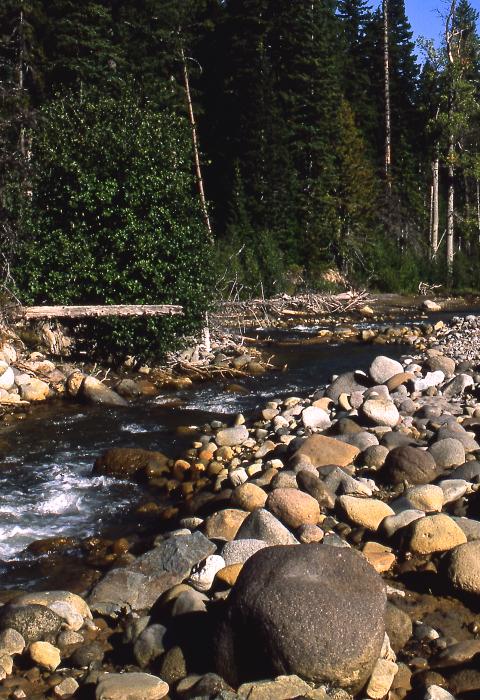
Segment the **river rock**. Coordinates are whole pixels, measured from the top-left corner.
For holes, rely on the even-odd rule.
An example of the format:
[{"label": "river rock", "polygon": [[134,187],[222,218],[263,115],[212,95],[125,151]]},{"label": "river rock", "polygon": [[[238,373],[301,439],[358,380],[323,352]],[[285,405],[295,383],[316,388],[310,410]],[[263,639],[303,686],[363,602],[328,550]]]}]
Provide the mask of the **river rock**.
[{"label": "river rock", "polygon": [[449,579],[455,588],[465,593],[480,595],[480,541],[476,540],[462,544],[451,552],[447,573]]},{"label": "river rock", "polygon": [[259,508],[263,508],[267,499],[267,495],[262,488],[250,482],[247,482],[234,489],[232,496],[232,503],[242,509],[248,512],[252,512]]},{"label": "river rock", "polygon": [[465,463],[465,450],[463,445],[459,440],[451,438],[448,438],[439,440],[430,446],[429,451],[436,463],[437,467],[442,468],[440,469],[459,466]]},{"label": "river rock", "polygon": [[423,700],[455,700],[455,697],[449,692],[445,689],[440,686],[436,685],[430,685],[427,689]]},{"label": "river rock", "polygon": [[22,400],[33,402],[40,402],[45,400],[48,398],[50,391],[49,385],[45,382],[35,377],[31,377],[28,383],[23,384],[20,388],[20,393]]},{"label": "river rock", "polygon": [[297,676],[292,675],[290,676],[279,676],[273,680],[265,680],[242,684],[238,689],[237,694],[239,700],[279,700],[280,697],[283,700],[288,700],[296,698],[310,698],[314,697],[312,687]]},{"label": "river rock", "polygon": [[335,497],[334,495],[327,486],[316,474],[312,474],[311,472],[302,470],[296,474],[296,480],[299,487],[306,492],[316,500],[321,508],[333,509],[335,503]]},{"label": "river rock", "polygon": [[194,570],[189,579],[189,583],[198,591],[208,591],[212,586],[217,572],[224,568],[225,568],[226,563],[222,557],[218,555],[210,555],[200,567]]},{"label": "river rock", "polygon": [[266,508],[276,516],[281,522],[294,529],[305,524],[317,524],[320,517],[320,509],[317,500],[308,494],[297,489],[285,488],[277,488],[267,497]]},{"label": "river rock", "polygon": [[15,375],[13,370],[5,361],[0,361],[0,388],[8,391],[14,386],[15,380]]},{"label": "river rock", "polygon": [[442,354],[434,353],[430,350],[426,350],[427,359],[425,365],[429,370],[433,371],[441,370],[447,379],[449,379],[454,376],[456,365],[454,360]]},{"label": "river rock", "polygon": [[26,645],[25,640],[21,634],[16,630],[12,628],[8,628],[0,631],[0,649],[1,651],[10,655],[21,654],[25,648]]},{"label": "river rock", "polygon": [[379,659],[375,665],[367,686],[366,691],[367,696],[375,700],[380,700],[386,696],[392,685],[395,676],[398,670],[398,667],[396,663],[388,659]]},{"label": "river rock", "polygon": [[418,448],[406,445],[393,448],[389,453],[381,472],[383,478],[394,484],[399,484],[405,481],[411,484],[425,484],[434,480],[439,474],[435,461],[431,454]]},{"label": "river rock", "polygon": [[380,355],[375,358],[369,369],[369,375],[376,384],[383,384],[396,375],[403,373],[403,366],[397,361],[385,356]]},{"label": "river rock", "polygon": [[362,411],[365,416],[376,425],[395,427],[399,421],[400,417],[398,410],[393,401],[369,399],[362,405]]},{"label": "river rock", "polygon": [[360,452],[358,448],[342,442],[336,439],[321,435],[315,434],[306,439],[304,443],[296,450],[292,457],[293,464],[304,459],[308,461],[316,468],[329,465],[346,466],[352,463]]},{"label": "river rock", "polygon": [[129,606],[133,610],[150,609],[159,596],[174,585],[184,580],[190,573],[192,568],[216,551],[216,546],[198,531],[190,535],[173,536],[159,543],[156,548],[137,558],[135,562],[124,568],[110,570],[94,588],[89,598],[91,608],[100,604],[110,603],[120,607]]},{"label": "river rock", "polygon": [[169,685],[156,676],[144,673],[108,673],[101,676],[95,691],[95,696],[96,700],[160,700],[168,694],[169,690]]},{"label": "river rock", "polygon": [[27,643],[39,641],[47,637],[53,637],[58,633],[63,623],[63,619],[47,607],[35,604],[23,605],[8,604],[0,609],[0,630],[11,628],[19,632]]},{"label": "river rock", "polygon": [[381,528],[382,532],[388,537],[392,537],[398,531],[409,525],[413,522],[421,518],[425,517],[425,512],[420,510],[411,509],[407,510],[404,510],[396,515],[389,516],[382,521]]},{"label": "river rock", "polygon": [[229,508],[218,511],[207,517],[203,525],[204,533],[209,539],[215,539],[225,541],[233,540],[242,524],[248,515],[247,511]]},{"label": "river rock", "polygon": [[401,386],[405,384],[410,381],[414,381],[415,377],[414,373],[408,372],[402,372],[393,376],[386,382],[386,386],[389,392],[393,392],[397,390]]},{"label": "river rock", "polygon": [[402,650],[412,635],[413,629],[411,618],[402,610],[395,605],[389,602],[386,608],[386,631],[394,652],[397,653]]},{"label": "river rock", "polygon": [[351,395],[353,393],[358,392],[359,394],[363,394],[368,386],[370,386],[368,379],[363,373],[355,372],[347,372],[337,377],[329,386],[326,391],[326,397],[331,399],[335,402],[337,402],[341,394]]},{"label": "river rock", "polygon": [[[407,509],[420,510],[426,512],[441,512],[444,501],[444,493],[441,487],[431,484],[426,484],[407,488],[402,499],[407,501]],[[393,506],[395,511],[397,509]]]},{"label": "river rock", "polygon": [[48,642],[41,641],[37,641],[30,644],[29,649],[30,657],[37,665],[50,671],[54,671],[61,663],[61,657],[59,649]]},{"label": "river rock", "polygon": [[231,541],[226,543],[223,548],[221,553],[227,567],[239,564],[243,564],[258,551],[270,545],[267,542],[260,539],[246,538],[244,539]]},{"label": "river rock", "polygon": [[165,651],[165,636],[167,633],[167,628],[160,624],[153,624],[146,627],[140,634],[134,643],[133,652],[138,665],[143,669],[156,659],[160,657]]},{"label": "river rock", "polygon": [[302,415],[302,422],[305,428],[311,430],[325,430],[331,426],[331,422],[329,414],[321,408],[310,406],[303,410]]},{"label": "river rock", "polygon": [[433,372],[429,372],[422,378],[416,379],[413,384],[413,390],[420,393],[425,392],[427,389],[438,386],[444,381],[445,377],[444,373],[440,370]]},{"label": "river rock", "polygon": [[447,479],[438,483],[438,485],[442,490],[444,498],[444,504],[448,504],[456,501],[463,497],[467,491],[471,491],[471,486],[468,481],[457,479]]},{"label": "river rock", "polygon": [[411,526],[411,534],[409,544],[409,548],[412,552],[423,555],[450,550],[466,542],[466,537],[461,529],[452,518],[445,514],[441,513],[439,514],[425,517],[414,522]]},{"label": "river rock", "polygon": [[243,444],[249,437],[248,431],[244,424],[218,431],[215,440],[219,447],[226,446],[231,447]]},{"label": "river rock", "polygon": [[359,498],[352,496],[345,495],[339,497],[337,502],[339,506],[351,522],[359,526],[364,527],[375,532],[383,520],[389,516],[394,515],[394,511],[385,503],[379,500],[371,498]]},{"label": "river rock", "polygon": [[168,458],[163,453],[156,451],[152,451],[135,448],[112,448],[96,459],[93,470],[93,474],[99,474],[106,475],[118,478],[137,478],[141,476],[145,476],[150,472],[154,472],[160,474],[164,472],[168,473]]},{"label": "river rock", "polygon": [[389,452],[388,448],[383,445],[373,445],[366,448],[362,453],[361,458],[364,465],[372,469],[380,469],[384,464],[386,459]]},{"label": "river rock", "polygon": [[92,403],[114,407],[128,406],[128,402],[118,394],[93,376],[86,376],[83,380],[79,394],[83,398]]},{"label": "river rock", "polygon": [[386,599],[383,581],[361,555],[353,550],[318,544],[308,544],[295,547],[272,547],[260,551],[246,563],[228,599],[227,609],[216,639],[216,662],[220,675],[233,685],[243,680],[274,677],[279,674],[294,674],[316,683],[328,682],[340,687],[359,690],[369,677],[382,649],[385,631],[384,619]]},{"label": "river rock", "polygon": [[243,540],[247,539],[260,540],[270,545],[280,545],[297,544],[298,542],[291,532],[281,523],[275,515],[265,509],[257,509],[246,518],[237,533],[236,540]]},{"label": "river rock", "polygon": [[421,307],[424,310],[432,312],[438,312],[442,310],[442,309],[441,305],[431,300],[427,299],[422,302]]},{"label": "river rock", "polygon": [[466,536],[468,542],[478,540],[480,540],[480,521],[472,519],[465,517],[456,517],[452,516],[454,520],[459,526],[462,530]]},{"label": "river rock", "polygon": [[85,374],[79,370],[77,368],[67,376],[66,387],[68,394],[71,398],[77,398],[80,392],[83,383],[85,378]]},{"label": "river rock", "polygon": [[53,604],[60,603],[68,604],[72,609],[85,619],[92,619],[92,614],[86,602],[79,596],[70,592],[58,590],[60,591],[48,591],[34,592],[23,594],[15,599],[15,605],[22,605],[37,604],[49,607]]},{"label": "river rock", "polygon": [[54,687],[54,691],[55,697],[63,699],[64,698],[69,698],[74,695],[79,687],[79,685],[75,679],[71,677],[66,678],[55,686]]},{"label": "river rock", "polygon": [[473,378],[469,375],[465,374],[458,374],[455,378],[451,380],[443,390],[443,394],[445,398],[449,399],[461,396],[468,387],[473,386],[474,382]]}]

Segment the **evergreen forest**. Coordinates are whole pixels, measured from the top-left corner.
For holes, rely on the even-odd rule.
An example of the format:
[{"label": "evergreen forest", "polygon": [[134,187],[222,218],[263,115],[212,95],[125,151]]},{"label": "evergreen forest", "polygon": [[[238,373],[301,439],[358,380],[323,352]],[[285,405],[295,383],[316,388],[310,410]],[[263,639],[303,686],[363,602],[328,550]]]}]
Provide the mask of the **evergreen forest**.
[{"label": "evergreen forest", "polygon": [[[324,270],[335,269],[352,284],[384,291],[415,292],[420,282],[439,284],[446,290],[467,291],[480,289],[480,41],[477,12],[468,0],[439,1],[444,36],[415,44],[403,0],[275,0],[3,0],[0,7],[0,276],[5,292],[25,303],[182,303],[188,311],[184,325],[193,326],[212,298],[253,296],[322,288]],[[123,332],[110,323],[109,331],[122,345]],[[164,337],[177,330],[171,320]],[[129,343],[139,333],[131,327]]]}]

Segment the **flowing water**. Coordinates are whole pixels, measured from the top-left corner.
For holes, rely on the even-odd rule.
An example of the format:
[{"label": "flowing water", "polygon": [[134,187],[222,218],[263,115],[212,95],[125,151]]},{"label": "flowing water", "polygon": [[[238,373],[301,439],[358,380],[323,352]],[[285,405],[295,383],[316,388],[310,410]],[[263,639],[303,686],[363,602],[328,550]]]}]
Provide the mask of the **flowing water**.
[{"label": "flowing water", "polygon": [[109,447],[136,447],[162,451],[171,456],[179,456],[192,439],[178,437],[175,429],[181,425],[201,425],[217,417],[227,422],[238,412],[252,414],[269,399],[291,395],[305,396],[330,381],[332,374],[355,369],[367,369],[374,357],[380,353],[396,358],[409,351],[408,347],[355,344],[287,345],[284,341],[311,335],[313,330],[300,327],[293,331],[275,334],[271,348],[278,366],[288,365],[287,371],[267,373],[259,377],[241,380],[249,394],[230,393],[221,383],[196,384],[190,389],[174,395],[183,401],[180,407],[166,406],[164,398],[139,402],[127,408],[114,410],[68,403],[51,405],[36,409],[26,420],[6,429],[0,439],[0,513],[0,570],[0,581],[11,583],[13,562],[26,556],[22,552],[31,541],[54,536],[86,537],[128,523],[131,511],[145,495],[145,486],[92,475],[92,467],[96,457]]}]

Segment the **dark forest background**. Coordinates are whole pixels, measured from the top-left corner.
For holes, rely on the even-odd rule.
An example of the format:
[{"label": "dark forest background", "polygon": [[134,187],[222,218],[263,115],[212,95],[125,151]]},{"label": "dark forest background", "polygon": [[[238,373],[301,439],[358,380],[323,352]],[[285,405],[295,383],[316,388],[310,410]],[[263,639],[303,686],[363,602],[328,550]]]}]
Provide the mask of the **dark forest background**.
[{"label": "dark forest background", "polygon": [[[462,290],[480,288],[479,96],[480,56],[477,13],[466,0],[438,5],[445,14],[445,40],[415,47],[403,0],[388,0],[376,10],[365,0],[47,0],[3,1],[0,8],[0,220],[4,286],[26,302],[193,302],[206,309],[208,296],[265,294],[326,286],[322,271],[335,268],[350,282],[388,291],[414,291],[422,281]],[[190,89],[212,236],[208,231],[197,188],[185,78]],[[389,92],[391,131],[391,166],[385,164],[386,87]]]}]

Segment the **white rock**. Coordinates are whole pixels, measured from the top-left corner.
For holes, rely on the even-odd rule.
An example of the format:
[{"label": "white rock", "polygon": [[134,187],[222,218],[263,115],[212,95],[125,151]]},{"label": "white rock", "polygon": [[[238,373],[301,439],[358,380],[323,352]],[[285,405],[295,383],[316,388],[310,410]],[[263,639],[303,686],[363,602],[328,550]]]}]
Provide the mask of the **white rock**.
[{"label": "white rock", "polygon": [[6,362],[0,361],[0,388],[8,391],[14,386],[15,380],[15,376],[13,370]]},{"label": "white rock", "polygon": [[65,620],[69,629],[76,632],[81,629],[84,623],[84,619],[68,602],[62,601],[53,601],[48,607],[54,612]]},{"label": "white rock", "polygon": [[455,700],[454,696],[446,690],[436,685],[432,685],[427,688],[426,693],[423,700]]},{"label": "white rock", "polygon": [[368,697],[374,700],[379,700],[385,697],[390,689],[396,674],[398,671],[398,667],[396,663],[387,659],[379,659],[375,665],[366,690]]},{"label": "white rock", "polygon": [[229,472],[228,477],[233,487],[237,487],[248,480],[248,475],[246,471],[242,466]]},{"label": "white rock", "polygon": [[305,428],[312,430],[318,429],[322,430],[331,427],[331,421],[328,413],[323,409],[311,406],[303,410],[302,415],[302,421]]},{"label": "white rock", "polygon": [[218,555],[211,555],[206,558],[204,565],[191,575],[188,581],[197,591],[208,591],[212,586],[217,572],[226,567],[225,559]]},{"label": "white rock", "polygon": [[445,379],[445,374],[440,370],[435,371],[427,373],[424,378],[416,379],[414,382],[414,391],[419,392],[425,391],[429,388],[439,386]]}]

